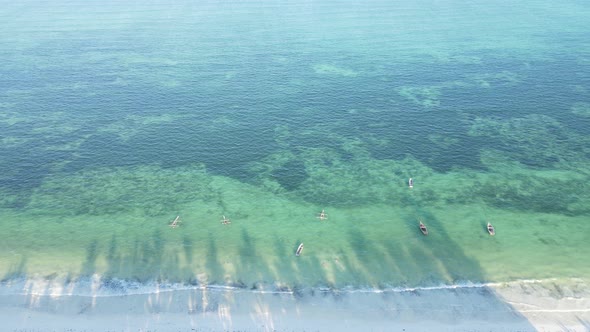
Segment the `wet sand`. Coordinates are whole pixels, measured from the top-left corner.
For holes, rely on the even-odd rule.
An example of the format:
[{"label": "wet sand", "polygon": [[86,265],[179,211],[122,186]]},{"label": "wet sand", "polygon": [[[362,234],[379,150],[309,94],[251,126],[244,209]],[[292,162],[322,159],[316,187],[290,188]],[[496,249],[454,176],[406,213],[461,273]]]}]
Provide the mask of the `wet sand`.
[{"label": "wet sand", "polygon": [[503,284],[484,287],[419,290],[402,292],[320,291],[307,290],[283,293],[268,293],[263,291],[194,289],[188,290],[168,290],[147,294],[104,296],[82,296],[35,293],[11,294],[0,294],[0,320],[5,331],[537,331],[589,331],[590,324],[590,297],[585,282],[579,280],[568,285],[557,285],[553,281]]}]

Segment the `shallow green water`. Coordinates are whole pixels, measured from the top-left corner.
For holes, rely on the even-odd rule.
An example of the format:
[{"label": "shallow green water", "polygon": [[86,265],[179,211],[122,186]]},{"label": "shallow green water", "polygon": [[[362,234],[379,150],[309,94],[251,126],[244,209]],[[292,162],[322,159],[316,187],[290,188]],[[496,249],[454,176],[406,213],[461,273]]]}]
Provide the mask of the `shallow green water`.
[{"label": "shallow green water", "polygon": [[[253,2],[200,4],[155,2],[144,4],[57,2],[41,8],[31,3],[8,4],[0,9],[1,64],[0,69],[0,274],[5,280],[23,275],[100,275],[141,281],[160,280],[246,286],[258,283],[316,286],[390,287],[588,276],[590,267],[580,259],[588,255],[590,151],[590,50],[586,42],[590,8],[582,2],[570,1],[557,7],[549,2],[479,4],[467,2],[370,2],[353,5],[342,2]],[[416,226],[420,218],[429,228],[429,237],[423,237]],[[488,220],[498,229],[493,238],[484,229]],[[174,229],[166,225],[180,214],[182,225]],[[315,218],[323,208],[329,214],[326,222]],[[306,246],[298,258],[293,253],[301,241]],[[231,219],[231,226],[219,223],[223,215]],[[406,186],[412,176],[415,188]]]}]

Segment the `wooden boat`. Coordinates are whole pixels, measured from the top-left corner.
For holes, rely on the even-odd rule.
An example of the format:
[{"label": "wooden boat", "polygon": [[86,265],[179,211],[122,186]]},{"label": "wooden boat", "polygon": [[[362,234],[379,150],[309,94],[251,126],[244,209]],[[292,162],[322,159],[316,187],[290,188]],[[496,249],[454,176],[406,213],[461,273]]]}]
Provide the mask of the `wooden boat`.
[{"label": "wooden boat", "polygon": [[225,216],[221,216],[223,217],[221,221],[222,224],[226,225],[231,223],[230,219],[226,218]]},{"label": "wooden boat", "polygon": [[180,222],[181,222],[180,220],[180,216],[178,216],[168,225],[173,228],[174,228],[178,227]]},{"label": "wooden boat", "polygon": [[492,224],[488,222],[487,227],[488,233],[493,236],[494,234],[495,236],[495,230]]},{"label": "wooden boat", "polygon": [[419,226],[419,227],[421,231],[424,235],[428,235],[428,231],[426,227],[422,222],[421,220]]},{"label": "wooden boat", "polygon": [[408,184],[410,189],[414,188],[413,187],[413,179],[411,178],[409,178]]},{"label": "wooden boat", "polygon": [[295,254],[296,256],[300,256],[300,255],[302,251],[304,246],[302,242],[297,249]]}]

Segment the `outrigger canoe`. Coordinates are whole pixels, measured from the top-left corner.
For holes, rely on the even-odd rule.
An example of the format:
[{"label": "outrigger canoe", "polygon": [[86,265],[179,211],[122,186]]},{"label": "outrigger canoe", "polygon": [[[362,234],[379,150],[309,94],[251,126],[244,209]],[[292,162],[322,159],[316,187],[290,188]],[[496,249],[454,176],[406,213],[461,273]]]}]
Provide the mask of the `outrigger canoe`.
[{"label": "outrigger canoe", "polygon": [[301,243],[297,249],[295,254],[296,256],[300,256],[300,255],[302,251],[304,246],[303,247],[303,243]]}]

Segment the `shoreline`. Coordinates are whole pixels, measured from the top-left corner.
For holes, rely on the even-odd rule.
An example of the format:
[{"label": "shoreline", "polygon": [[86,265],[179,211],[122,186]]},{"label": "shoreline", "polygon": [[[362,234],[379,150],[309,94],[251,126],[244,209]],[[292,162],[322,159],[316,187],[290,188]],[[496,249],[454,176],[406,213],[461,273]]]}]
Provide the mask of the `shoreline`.
[{"label": "shoreline", "polygon": [[580,332],[590,329],[590,293],[584,280],[572,279],[560,284],[554,280],[508,283],[475,287],[435,288],[401,292],[385,291],[350,291],[318,292],[308,288],[298,293],[289,292],[275,293],[234,289],[219,289],[201,288],[172,290],[167,288],[151,293],[103,296],[97,295],[86,296],[51,293],[34,293],[32,287],[20,294],[0,293],[0,320],[7,331],[227,331],[360,331],[434,331],[561,331],[566,327]]},{"label": "shoreline", "polygon": [[579,277],[563,278],[525,279],[509,281],[473,282],[467,281],[449,284],[442,281],[425,285],[399,285],[395,286],[383,284],[379,287],[367,285],[346,285],[338,286],[326,284],[313,286],[300,284],[292,284],[280,282],[256,282],[250,285],[240,282],[224,284],[207,283],[207,277],[195,278],[185,282],[160,281],[155,279],[142,281],[137,279],[131,280],[115,277],[108,277],[97,274],[89,276],[32,276],[21,275],[0,280],[0,295],[12,295],[61,296],[101,297],[133,295],[148,295],[154,293],[197,290],[204,291],[224,291],[277,294],[290,294],[297,296],[306,292],[317,293],[388,293],[412,293],[426,291],[493,288],[498,289],[506,288],[512,285],[541,285],[554,284],[577,285],[590,283],[590,280]]}]

